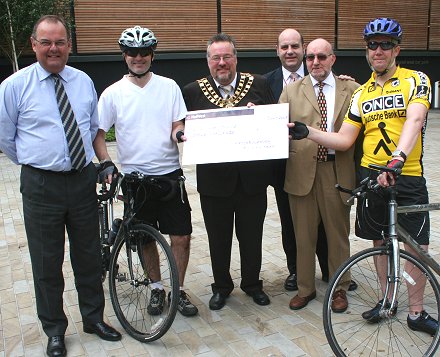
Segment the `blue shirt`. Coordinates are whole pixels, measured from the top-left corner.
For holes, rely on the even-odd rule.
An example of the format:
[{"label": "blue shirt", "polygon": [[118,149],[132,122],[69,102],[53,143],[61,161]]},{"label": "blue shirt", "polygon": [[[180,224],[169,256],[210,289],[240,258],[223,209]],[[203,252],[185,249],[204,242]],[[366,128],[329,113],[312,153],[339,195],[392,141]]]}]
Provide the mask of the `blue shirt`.
[{"label": "blue shirt", "polygon": [[[0,86],[0,149],[16,164],[29,165],[37,168],[54,171],[71,171],[71,165],[68,146],[56,99],[53,77],[37,62],[15,73],[2,82]],[[81,71],[69,66],[65,67],[59,74],[63,83],[81,133],[86,154],[86,164],[90,163],[94,156],[94,152],[92,143],[98,131],[97,95],[93,83],[89,76]]]}]

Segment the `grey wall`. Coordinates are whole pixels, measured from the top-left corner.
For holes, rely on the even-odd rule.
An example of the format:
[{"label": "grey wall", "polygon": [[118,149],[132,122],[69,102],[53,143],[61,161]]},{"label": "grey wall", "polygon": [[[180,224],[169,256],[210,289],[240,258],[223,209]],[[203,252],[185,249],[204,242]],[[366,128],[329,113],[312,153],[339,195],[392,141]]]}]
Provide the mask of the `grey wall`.
[{"label": "grey wall", "polygon": [[[204,53],[190,53],[188,54],[158,54],[153,63],[153,72],[172,78],[182,87],[186,84],[209,74]],[[126,72],[125,66],[120,55],[102,55],[100,56],[71,56],[69,64],[86,72],[94,80],[98,95],[109,85],[120,79]],[[369,78],[371,72],[362,52],[336,52],[337,58],[334,69],[337,74],[347,74],[352,76],[361,84]],[[244,72],[258,73],[263,74],[279,66],[279,61],[274,52],[251,52],[247,53],[239,53],[238,62],[238,70]],[[403,66],[425,72],[430,78],[432,82],[440,80],[440,53],[436,55],[431,55],[412,53],[399,56],[399,63]],[[0,82],[12,73],[11,67],[4,59],[0,59]],[[35,61],[35,58],[26,58],[21,60],[21,68]]]}]

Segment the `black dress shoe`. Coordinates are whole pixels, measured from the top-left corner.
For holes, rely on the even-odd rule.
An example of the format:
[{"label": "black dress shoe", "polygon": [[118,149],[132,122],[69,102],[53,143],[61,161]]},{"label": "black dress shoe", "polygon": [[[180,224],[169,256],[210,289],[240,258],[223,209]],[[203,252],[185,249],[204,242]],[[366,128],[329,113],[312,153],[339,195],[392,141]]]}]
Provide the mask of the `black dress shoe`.
[{"label": "black dress shoe", "polygon": [[209,308],[212,310],[218,310],[224,307],[224,304],[225,306],[227,296],[224,295],[218,292],[215,292],[209,301]]},{"label": "black dress shoe", "polygon": [[286,279],[284,285],[285,290],[292,291],[298,290],[297,279],[296,274],[290,274]]},{"label": "black dress shoe", "polygon": [[98,335],[101,339],[109,341],[117,341],[121,339],[121,334],[112,327],[108,325],[102,321],[95,324],[87,325],[83,325],[83,330],[85,333],[94,334]]},{"label": "black dress shoe", "polygon": [[46,352],[49,357],[57,357],[66,356],[67,352],[65,346],[64,340],[64,336],[63,335],[59,335],[57,336],[53,336],[48,338],[47,350]]},{"label": "black dress shoe", "polygon": [[270,300],[266,293],[265,294],[263,290],[259,290],[254,292],[248,293],[248,295],[252,296],[254,302],[259,305],[263,305],[262,306],[270,304]]}]

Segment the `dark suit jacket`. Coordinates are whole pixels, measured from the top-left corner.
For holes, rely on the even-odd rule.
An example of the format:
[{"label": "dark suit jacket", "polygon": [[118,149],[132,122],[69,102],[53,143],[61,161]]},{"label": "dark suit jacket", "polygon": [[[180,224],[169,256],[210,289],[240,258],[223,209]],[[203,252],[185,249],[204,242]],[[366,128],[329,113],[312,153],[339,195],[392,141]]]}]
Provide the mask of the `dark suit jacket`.
[{"label": "dark suit jacket", "polygon": [[[276,101],[278,101],[283,89],[283,78],[282,67],[280,66],[274,70],[265,74],[264,75],[268,82],[273,94]],[[308,74],[305,64],[304,67],[304,75]]]},{"label": "dark suit jacket", "polygon": [[[318,144],[308,139],[290,141],[289,157],[286,168],[286,176],[284,188],[286,192],[294,195],[303,196],[309,193],[314,183],[317,163],[316,157],[318,149]],[[321,116],[317,101],[315,92],[309,75],[287,87],[280,97],[280,102],[284,103],[287,102],[291,104],[289,110],[289,116],[291,122],[296,120],[318,129],[321,121]],[[349,105],[352,93],[360,85],[353,81],[345,81],[335,78],[336,82],[335,95],[334,130],[338,131],[341,126]],[[335,164],[337,181],[342,187],[354,189],[355,186],[354,145],[350,149],[344,152],[336,151],[336,157]],[[346,205],[347,194],[341,193],[341,198]]]},{"label": "dark suit jacket", "polygon": [[[197,188],[199,193],[210,196],[225,197],[231,196],[240,181],[243,188],[246,193],[251,195],[263,192],[267,189],[270,177],[270,169],[267,161],[249,161],[243,162],[204,164],[197,165]],[[268,85],[266,80],[261,75],[254,75],[254,80],[249,91],[246,95],[236,106],[246,106],[250,101],[256,105],[269,104],[274,104],[275,100]],[[188,111],[218,108],[217,106],[209,101],[200,89],[198,82],[192,82],[183,88],[183,95]],[[207,76],[208,80],[217,93],[220,94],[212,76]],[[220,151],[222,145],[221,140],[218,140],[218,146]],[[240,79],[240,73],[238,73],[237,80],[237,85]]]}]

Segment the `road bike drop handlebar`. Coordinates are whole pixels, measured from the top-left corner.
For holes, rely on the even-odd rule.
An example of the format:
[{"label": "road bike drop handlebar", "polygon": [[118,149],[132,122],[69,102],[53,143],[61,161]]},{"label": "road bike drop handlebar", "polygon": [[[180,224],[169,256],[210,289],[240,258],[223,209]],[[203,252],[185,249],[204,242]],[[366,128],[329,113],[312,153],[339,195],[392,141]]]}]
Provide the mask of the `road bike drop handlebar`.
[{"label": "road bike drop handlebar", "polygon": [[[371,179],[370,177],[366,177],[360,182],[360,186],[352,190],[343,187],[338,184],[334,185],[339,191],[352,195],[346,202],[352,202],[356,198],[363,198],[368,191],[376,191],[382,187],[377,183],[376,179]],[[396,168],[385,166],[373,164],[369,164],[368,167],[381,173],[384,172],[391,173],[398,177],[401,174],[402,170],[401,168]]]}]

